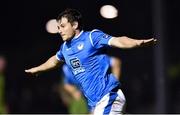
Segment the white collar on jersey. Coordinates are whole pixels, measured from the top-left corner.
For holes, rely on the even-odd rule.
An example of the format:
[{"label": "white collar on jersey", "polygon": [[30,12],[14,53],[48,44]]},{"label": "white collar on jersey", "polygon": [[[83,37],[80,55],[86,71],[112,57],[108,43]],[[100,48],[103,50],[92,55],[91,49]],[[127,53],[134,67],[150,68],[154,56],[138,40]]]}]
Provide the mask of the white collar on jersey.
[{"label": "white collar on jersey", "polygon": [[73,39],[77,39],[84,31],[82,30],[78,35],[73,38]]}]

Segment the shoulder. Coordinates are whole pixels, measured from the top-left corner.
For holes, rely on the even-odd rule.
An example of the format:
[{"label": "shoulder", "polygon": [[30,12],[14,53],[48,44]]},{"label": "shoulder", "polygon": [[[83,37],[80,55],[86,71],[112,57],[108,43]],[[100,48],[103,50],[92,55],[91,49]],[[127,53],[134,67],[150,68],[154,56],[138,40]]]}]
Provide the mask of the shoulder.
[{"label": "shoulder", "polygon": [[98,29],[94,29],[90,31],[89,30],[89,34],[93,34],[102,33],[104,32]]},{"label": "shoulder", "polygon": [[89,32],[89,38],[93,38],[103,34],[103,31],[102,31],[98,29],[94,29],[90,31]]},{"label": "shoulder", "polygon": [[100,32],[100,33],[103,32],[102,30],[98,29],[94,29],[89,31],[85,31],[82,33],[87,34],[92,34]]}]

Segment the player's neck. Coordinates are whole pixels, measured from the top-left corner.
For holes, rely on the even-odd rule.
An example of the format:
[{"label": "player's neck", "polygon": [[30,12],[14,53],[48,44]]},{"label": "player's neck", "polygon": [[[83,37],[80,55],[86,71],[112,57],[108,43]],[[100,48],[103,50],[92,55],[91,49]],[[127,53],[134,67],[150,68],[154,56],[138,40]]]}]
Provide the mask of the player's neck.
[{"label": "player's neck", "polygon": [[75,30],[75,37],[79,36],[80,32],[80,30]]},{"label": "player's neck", "polygon": [[84,31],[76,30],[75,31],[75,37],[73,38],[78,38],[82,33]]}]

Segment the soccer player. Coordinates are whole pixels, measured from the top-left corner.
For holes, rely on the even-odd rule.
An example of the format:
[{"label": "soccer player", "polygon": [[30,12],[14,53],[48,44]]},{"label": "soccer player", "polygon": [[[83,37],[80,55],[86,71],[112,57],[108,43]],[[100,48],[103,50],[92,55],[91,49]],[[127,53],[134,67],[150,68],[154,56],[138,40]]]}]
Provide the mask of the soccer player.
[{"label": "soccer player", "polygon": [[58,28],[60,34],[64,42],[57,53],[51,57],[44,63],[36,67],[29,69],[24,71],[28,73],[37,75],[42,72],[58,67],[61,63],[65,62],[71,70],[81,90],[87,99],[89,105],[94,114],[98,115],[107,114],[121,114],[125,103],[125,98],[120,88],[120,83],[115,77],[109,70],[109,59],[106,54],[106,50],[109,46],[114,47],[126,49],[150,45],[155,44],[156,40],[155,38],[147,39],[141,39],[143,40],[134,39],[124,36],[120,37],[116,37],[109,35],[105,33],[100,30],[95,29],[91,31],[84,31],[82,24],[82,16],[78,10],[72,9],[67,9],[61,13],[57,18]]},{"label": "soccer player", "polygon": [[121,59],[118,57],[114,56],[110,56],[110,65],[111,71],[113,74],[117,79],[118,80],[120,81],[121,73],[122,72],[121,69],[122,65],[121,67]]}]

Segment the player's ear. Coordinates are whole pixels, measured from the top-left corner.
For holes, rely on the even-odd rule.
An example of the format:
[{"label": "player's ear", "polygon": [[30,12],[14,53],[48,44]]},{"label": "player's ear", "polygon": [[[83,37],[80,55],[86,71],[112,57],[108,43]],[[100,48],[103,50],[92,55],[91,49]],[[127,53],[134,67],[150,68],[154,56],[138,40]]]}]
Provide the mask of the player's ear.
[{"label": "player's ear", "polygon": [[76,29],[78,28],[78,22],[76,21],[74,22],[73,23],[73,28]]}]

